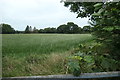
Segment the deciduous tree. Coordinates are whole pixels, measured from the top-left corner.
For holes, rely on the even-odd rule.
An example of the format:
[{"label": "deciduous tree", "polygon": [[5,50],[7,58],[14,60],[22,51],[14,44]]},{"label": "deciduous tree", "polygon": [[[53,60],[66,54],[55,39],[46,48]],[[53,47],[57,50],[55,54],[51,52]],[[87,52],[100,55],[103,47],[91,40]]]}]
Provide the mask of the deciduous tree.
[{"label": "deciduous tree", "polygon": [[5,23],[1,24],[1,26],[0,26],[2,30],[2,34],[11,34],[15,33],[15,32],[14,28],[10,27],[12,26],[8,24],[3,24]]}]

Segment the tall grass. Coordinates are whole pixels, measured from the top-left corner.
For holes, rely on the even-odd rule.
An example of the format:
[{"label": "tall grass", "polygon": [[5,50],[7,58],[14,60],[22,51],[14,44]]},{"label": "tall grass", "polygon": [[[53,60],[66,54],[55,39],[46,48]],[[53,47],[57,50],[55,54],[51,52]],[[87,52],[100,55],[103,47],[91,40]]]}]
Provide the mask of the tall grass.
[{"label": "tall grass", "polygon": [[65,69],[64,62],[65,58],[69,55],[72,49],[76,47],[80,43],[86,42],[91,40],[94,38],[89,34],[4,34],[2,38],[2,48],[3,70],[3,76],[21,76],[36,75],[40,75],[57,74],[63,74],[65,73]]}]

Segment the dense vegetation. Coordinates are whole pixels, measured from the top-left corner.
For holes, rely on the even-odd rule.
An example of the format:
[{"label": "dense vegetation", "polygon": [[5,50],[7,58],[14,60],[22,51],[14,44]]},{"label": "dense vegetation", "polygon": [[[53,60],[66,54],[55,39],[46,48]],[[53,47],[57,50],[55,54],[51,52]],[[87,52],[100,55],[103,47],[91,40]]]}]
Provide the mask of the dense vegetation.
[{"label": "dense vegetation", "polygon": [[[39,30],[34,27],[32,31],[32,27],[27,25],[26,30],[22,33],[68,33],[66,34],[44,34],[38,35],[34,34],[14,35],[3,35],[3,63],[4,61],[3,68],[3,76],[13,76],[34,75],[55,74],[61,73],[59,74],[68,73],[72,73],[76,76],[80,75],[80,73],[89,72],[113,71],[117,71],[120,70],[119,65],[120,67],[120,59],[119,61],[120,55],[120,6],[120,2],[109,2],[101,3],[103,2],[98,3],[94,2],[90,3],[72,2],[65,2],[65,6],[70,8],[71,12],[78,14],[77,18],[89,17],[90,23],[93,27],[88,26],[84,26],[83,28],[78,27],[78,25],[71,22],[69,22],[66,24],[61,25],[57,28],[53,28],[47,27],[49,28],[41,29]],[[74,33],[91,33],[91,31],[93,36],[95,36],[95,40],[93,42],[92,38],[93,39],[91,35],[85,34],[87,35],[73,34]],[[10,25],[4,25],[3,30],[6,26],[13,31],[15,30],[13,29],[12,29]],[[9,30],[8,32],[5,33],[9,33]],[[17,43],[17,48],[16,46]]]},{"label": "dense vegetation", "polygon": [[[65,2],[65,6],[70,8],[71,11],[76,13],[79,15],[76,17],[89,17],[91,21],[90,22],[90,23],[93,27],[93,35],[97,36],[96,37],[96,41],[95,42],[93,42],[97,44],[87,45],[87,46],[82,44],[80,45],[78,50],[73,56],[73,57],[69,59],[72,60],[69,64],[73,64],[69,66],[71,71],[74,75],[79,75],[80,72],[88,72],[105,71],[113,71],[120,70],[118,66],[120,66],[120,59],[119,61],[120,55],[120,19],[120,2],[116,2],[94,3],[89,3],[71,2]],[[72,65],[75,64],[75,66]],[[85,51],[84,49],[85,47]]]},{"label": "dense vegetation", "polygon": [[90,26],[83,26],[83,28],[79,27],[78,25],[73,23],[74,22],[68,22],[67,24],[63,24],[59,26],[56,28],[52,27],[48,27],[43,29],[39,29],[39,30],[34,27],[32,30],[32,27],[27,25],[26,30],[25,28],[25,33],[55,33],[68,34],[72,34],[85,33],[91,33],[92,31],[92,27]]},{"label": "dense vegetation", "polygon": [[33,33],[54,33],[69,34],[74,34],[78,33],[76,34],[81,33],[91,33],[92,31],[92,27],[88,26],[84,26],[83,28],[79,27],[78,25],[73,23],[74,22],[68,22],[67,24],[63,24],[59,26],[56,28],[52,27],[48,27],[43,29],[37,29],[36,27],[32,28],[32,26],[27,25],[25,29],[25,31],[20,31],[16,30],[16,31],[8,24],[1,24],[0,29],[2,29],[3,33],[2,31],[3,34],[9,34],[7,33],[11,34],[16,33],[16,34],[20,33],[24,33],[28,34]]},{"label": "dense vegetation", "polygon": [[66,71],[66,62],[65,64],[66,57],[68,57],[73,50],[73,49],[77,47],[77,44],[91,41],[94,38],[89,34],[3,34],[2,39],[3,37],[2,46],[2,53],[3,67],[3,76],[21,76],[40,75],[57,74],[64,74]]},{"label": "dense vegetation", "polygon": [[11,34],[15,33],[15,30],[10,26],[12,25],[6,24],[0,24],[0,31],[2,31],[2,34]]}]

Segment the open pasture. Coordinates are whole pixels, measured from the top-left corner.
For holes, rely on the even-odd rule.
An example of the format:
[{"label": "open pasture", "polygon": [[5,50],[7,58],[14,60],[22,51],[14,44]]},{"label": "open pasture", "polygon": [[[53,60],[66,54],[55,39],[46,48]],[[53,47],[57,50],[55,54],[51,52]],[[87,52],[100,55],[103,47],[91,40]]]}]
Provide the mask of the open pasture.
[{"label": "open pasture", "polygon": [[39,75],[57,74],[65,74],[65,68],[64,61],[67,56],[70,55],[71,51],[76,47],[77,47],[79,43],[82,43],[87,42],[92,40],[94,38],[89,34],[3,34],[2,37],[2,48],[3,70],[3,76],[22,76]]}]

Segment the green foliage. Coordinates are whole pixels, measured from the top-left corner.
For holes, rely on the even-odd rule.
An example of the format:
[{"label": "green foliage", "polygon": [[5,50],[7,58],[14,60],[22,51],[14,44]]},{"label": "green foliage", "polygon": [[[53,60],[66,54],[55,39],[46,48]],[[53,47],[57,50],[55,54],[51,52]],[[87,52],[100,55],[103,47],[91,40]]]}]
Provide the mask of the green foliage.
[{"label": "green foliage", "polygon": [[57,32],[56,28],[52,28],[48,27],[49,28],[44,28],[44,31],[42,32],[47,33],[56,33]]},{"label": "green foliage", "polygon": [[[120,70],[118,66],[120,66],[120,59],[119,61],[120,55],[120,21],[120,2],[115,2],[97,3],[91,3],[69,2],[64,2],[65,6],[69,7],[71,11],[76,13],[79,15],[76,17],[81,17],[81,18],[85,17],[89,17],[89,20],[91,20],[90,24],[95,27],[92,28],[93,32],[92,34],[96,36],[96,41],[97,43],[91,46],[92,45],[88,45],[88,47],[84,45],[79,45],[80,50],[79,48],[77,51],[74,52],[80,51],[76,54],[80,53],[79,56],[80,54],[83,60],[79,62],[83,64],[79,66],[83,66],[85,67],[80,70],[85,72],[94,71],[92,72],[101,71],[113,71]],[[92,63],[95,62],[94,65],[89,67],[89,66],[88,62]],[[85,56],[87,57],[84,57]],[[114,66],[116,67],[113,67]]]},{"label": "green foliage", "polygon": [[37,32],[41,33],[44,33],[44,29],[41,29]]},{"label": "green foliage", "polygon": [[30,33],[30,28],[27,24],[26,30],[25,28],[25,33]]},{"label": "green foliage", "polygon": [[35,26],[33,29],[33,33],[38,33],[38,28],[37,30]]},{"label": "green foliage", "polygon": [[92,30],[91,26],[85,26],[81,29],[83,30],[82,33],[91,33],[92,31]]},{"label": "green foliage", "polygon": [[58,33],[81,33],[81,29],[82,28],[78,27],[78,25],[73,23],[74,22],[69,22],[66,24],[60,25],[57,29]]},{"label": "green foliage", "polygon": [[11,25],[6,24],[2,23],[4,24],[0,24],[0,31],[2,28],[2,34],[11,34],[15,33],[15,31],[11,26]]},{"label": "green foliage", "polygon": [[57,29],[58,32],[61,33],[65,33],[67,29],[64,28],[67,28],[67,25],[63,24],[64,25],[60,25]]},{"label": "green foliage", "polygon": [[72,72],[74,76],[79,76],[81,72],[80,69],[79,62],[75,60],[70,61],[68,64],[70,73],[71,72]]},{"label": "green foliage", "polygon": [[78,26],[79,25],[72,23],[74,22],[68,22],[67,24],[63,24],[56,28],[51,27],[53,28],[50,27],[42,29],[41,29],[37,32],[42,33],[59,33],[70,34],[83,33],[88,33],[92,32],[91,27],[89,26],[85,26],[82,28]]},{"label": "green foliage", "polygon": [[93,34],[97,37],[96,41],[102,43],[107,46],[109,46],[105,48],[109,49],[109,54],[111,54],[112,58],[116,59],[117,60],[118,60],[120,56],[119,52],[120,53],[120,27],[119,29],[120,25],[120,20],[119,16],[120,18],[119,12],[120,14],[120,2],[108,2],[104,3],[100,2],[94,3],[86,3],[82,2],[84,3],[76,2],[66,2],[63,4],[67,7],[69,6],[71,11],[76,13],[79,15],[76,17],[90,17],[91,23],[94,27],[93,26],[93,31],[94,33]]},{"label": "green foliage", "polygon": [[82,18],[85,17],[90,17],[92,13],[93,15],[94,11],[94,5],[97,3],[95,2],[64,2],[64,6],[69,7],[71,12],[73,12],[79,15],[76,16],[78,17],[76,18],[80,17]]},{"label": "green foliage", "polygon": [[[95,24],[93,22],[94,27],[95,25],[94,30],[94,35],[98,36],[97,37],[97,41],[102,43],[109,47],[105,47],[111,51],[109,53],[112,57],[113,58],[117,60],[119,60],[120,54],[119,55],[120,49],[119,50],[120,46],[119,48],[120,42],[120,21],[119,23],[120,19],[117,17],[120,17],[119,12],[120,12],[119,7],[120,9],[119,5],[120,7],[120,2],[116,2],[118,3],[107,3],[103,5],[106,7],[103,7],[105,8],[101,7],[98,12],[97,12],[93,14],[98,14],[99,12],[99,15],[97,16],[92,15],[93,20],[94,18]],[[98,8],[96,5],[95,8]]]},{"label": "green foliage", "polygon": [[91,43],[93,44],[81,44],[80,43],[79,48],[74,54],[67,58],[69,59],[66,61],[68,61],[69,73],[71,73],[78,76],[77,74],[74,74],[74,70],[75,68],[78,72],[80,76],[80,73],[92,72],[96,72],[100,71],[98,72],[105,71],[113,71],[120,70],[119,68],[120,64],[120,62],[116,60],[111,58],[110,54],[106,53],[107,54],[102,54],[105,53],[106,50],[107,52],[106,48],[102,48],[104,47],[100,42],[99,44],[94,42]]}]

